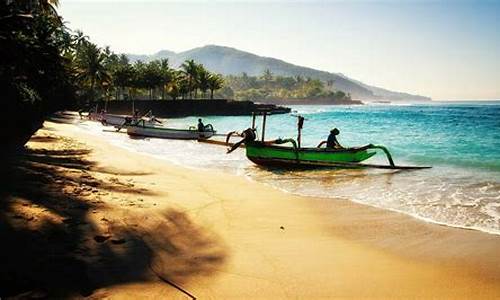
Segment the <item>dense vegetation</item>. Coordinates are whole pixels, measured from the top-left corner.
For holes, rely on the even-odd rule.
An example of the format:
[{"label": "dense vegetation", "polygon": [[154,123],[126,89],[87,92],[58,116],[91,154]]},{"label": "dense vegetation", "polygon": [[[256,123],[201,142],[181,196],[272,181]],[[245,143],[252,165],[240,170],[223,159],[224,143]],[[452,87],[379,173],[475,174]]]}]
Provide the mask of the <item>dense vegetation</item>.
[{"label": "dense vegetation", "polygon": [[40,127],[45,116],[49,113],[70,105],[70,101],[74,99],[75,89],[70,71],[71,63],[70,57],[74,39],[64,28],[60,19],[55,12],[49,1],[0,1],[0,81],[2,85],[2,105],[4,120],[0,138],[5,145],[2,150],[15,146],[23,145],[31,135],[35,131]]},{"label": "dense vegetation", "polygon": [[192,60],[185,61],[178,70],[171,68],[167,59],[154,60],[147,63],[140,61],[131,64],[126,56],[113,53],[107,48],[100,48],[83,38],[79,42],[75,50],[74,64],[77,83],[80,89],[80,96],[85,99],[96,100],[148,99],[181,99],[213,98],[214,92],[222,87],[223,83],[222,76],[208,71],[201,65]]},{"label": "dense vegetation", "polygon": [[312,100],[316,99],[349,100],[351,96],[339,90],[335,90],[333,80],[325,83],[318,79],[304,78],[300,76],[291,77],[279,76],[274,76],[268,69],[260,76],[248,76],[245,72],[240,76],[228,75],[225,79],[226,87],[221,90],[221,96],[226,97],[230,97],[239,100],[268,100],[281,99],[285,100],[298,99],[305,99]]},{"label": "dense vegetation", "polygon": [[41,125],[46,116],[58,110],[79,107],[97,100],[123,99],[129,97],[139,98],[168,97],[173,99],[184,98],[213,97],[215,91],[223,86],[222,76],[208,72],[202,65],[190,60],[186,61],[178,71],[170,68],[166,59],[146,63],[138,62],[130,64],[125,56],[116,55],[107,48],[101,48],[92,43],[80,32],[73,33],[65,27],[54,7],[58,4],[58,0],[0,0],[0,81],[2,85],[2,106],[5,118],[0,137],[5,146],[0,149],[6,150],[23,145]]}]

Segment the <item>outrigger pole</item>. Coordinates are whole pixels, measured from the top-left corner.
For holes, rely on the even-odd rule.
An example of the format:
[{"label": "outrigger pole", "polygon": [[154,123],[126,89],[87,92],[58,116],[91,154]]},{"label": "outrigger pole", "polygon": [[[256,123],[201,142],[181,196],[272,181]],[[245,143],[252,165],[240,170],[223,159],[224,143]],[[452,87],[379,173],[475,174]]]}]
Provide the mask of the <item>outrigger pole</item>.
[{"label": "outrigger pole", "polygon": [[303,117],[299,115],[296,117],[298,117],[297,130],[298,128],[297,142],[299,150],[301,147],[301,132],[303,125],[304,121],[304,117]]},{"label": "outrigger pole", "polygon": [[263,118],[262,129],[262,133],[261,138],[262,142],[264,142],[265,134],[265,128],[266,124],[267,112],[263,112]]}]

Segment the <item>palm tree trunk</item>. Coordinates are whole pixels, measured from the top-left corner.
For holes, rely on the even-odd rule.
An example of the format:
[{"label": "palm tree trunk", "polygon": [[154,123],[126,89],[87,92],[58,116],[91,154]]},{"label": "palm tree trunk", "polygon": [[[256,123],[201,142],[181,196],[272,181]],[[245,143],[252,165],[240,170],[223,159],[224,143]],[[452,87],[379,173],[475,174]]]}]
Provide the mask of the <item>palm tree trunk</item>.
[{"label": "palm tree trunk", "polygon": [[94,93],[95,79],[96,78],[92,77],[91,82],[91,101],[94,102],[95,100]]},{"label": "palm tree trunk", "polygon": [[211,95],[210,94],[210,99],[213,99],[214,89],[210,89]]}]

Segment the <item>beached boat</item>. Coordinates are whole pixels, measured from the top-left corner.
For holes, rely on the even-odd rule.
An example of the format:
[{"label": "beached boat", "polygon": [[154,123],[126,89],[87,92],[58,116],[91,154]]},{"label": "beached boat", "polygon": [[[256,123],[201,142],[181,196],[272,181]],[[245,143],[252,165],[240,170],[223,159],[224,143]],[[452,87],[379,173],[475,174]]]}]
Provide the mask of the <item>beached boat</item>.
[{"label": "beached boat", "polygon": [[108,126],[121,126],[126,123],[127,118],[133,118],[130,116],[119,115],[109,114],[103,114],[100,120],[103,125]]},{"label": "beached boat", "polygon": [[[268,141],[264,141],[266,115],[264,112],[263,117],[262,132],[260,141],[256,139],[255,128],[255,114],[253,117],[252,127],[245,130],[241,135],[243,138],[240,142],[233,144],[228,153],[232,152],[241,145],[245,144],[246,155],[249,160],[259,165],[268,167],[291,168],[317,168],[326,167],[349,168],[369,167],[387,169],[420,169],[429,167],[409,166],[396,166],[388,149],[383,146],[369,144],[361,147],[343,148],[320,148],[326,142],[321,142],[316,148],[310,147],[300,147],[301,130],[304,119],[299,116],[297,142],[293,139],[279,139]],[[389,163],[388,165],[363,164],[361,163],[375,155],[377,149],[383,151],[387,158]],[[230,138],[233,132],[227,135],[226,143]],[[292,146],[285,146],[288,142]]]},{"label": "beached boat", "polygon": [[206,139],[211,137],[216,133],[213,129],[212,125],[208,124],[205,126],[205,130],[200,132],[196,128],[192,127],[188,129],[183,129],[169,128],[158,126],[147,125],[143,120],[137,123],[127,127],[127,134],[131,136],[138,136],[159,138],[170,139],[182,139],[189,140]]},{"label": "beached boat", "polygon": [[131,116],[121,115],[102,113],[97,113],[93,112],[89,114],[89,119],[92,120],[100,122],[104,125],[107,126],[121,126],[126,123],[127,118],[132,119],[134,118]]},{"label": "beached boat", "polygon": [[157,124],[161,122],[154,117],[150,111],[143,116],[136,117],[134,116],[103,113],[89,113],[89,119],[96,121],[101,122],[102,125],[106,126],[123,127],[136,122],[139,120],[143,120],[147,125],[153,125]]}]

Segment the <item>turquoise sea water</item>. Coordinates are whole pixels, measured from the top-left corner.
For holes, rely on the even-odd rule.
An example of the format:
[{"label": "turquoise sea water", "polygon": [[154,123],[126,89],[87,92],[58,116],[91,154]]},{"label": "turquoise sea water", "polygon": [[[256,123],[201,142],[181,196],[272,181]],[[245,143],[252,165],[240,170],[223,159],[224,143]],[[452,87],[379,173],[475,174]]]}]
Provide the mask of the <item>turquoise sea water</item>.
[{"label": "turquoise sea water", "polygon": [[[302,145],[314,146],[326,138],[331,128],[336,127],[340,129],[339,141],[345,146],[358,146],[370,143],[385,145],[390,149],[397,165],[424,165],[434,167],[428,170],[408,171],[364,170],[332,170],[287,172],[256,167],[245,158],[243,149],[226,156],[224,147],[200,144],[192,141],[176,141],[152,139],[133,140],[124,135],[114,135],[104,132],[118,145],[190,167],[216,169],[236,173],[292,193],[336,199],[343,198],[362,203],[409,214],[415,217],[452,226],[471,228],[499,234],[500,228],[500,102],[481,102],[439,103],[430,104],[342,106],[294,106],[292,114],[268,116],[266,139],[281,137],[296,137],[296,119],[293,114],[303,115],[306,119],[303,131]],[[248,128],[251,123],[251,117],[204,117],[204,123],[210,123],[221,133]],[[185,127],[196,124],[197,117],[167,120],[168,125],[174,127]],[[373,163],[385,163],[384,155],[380,155],[367,161]]]}]

